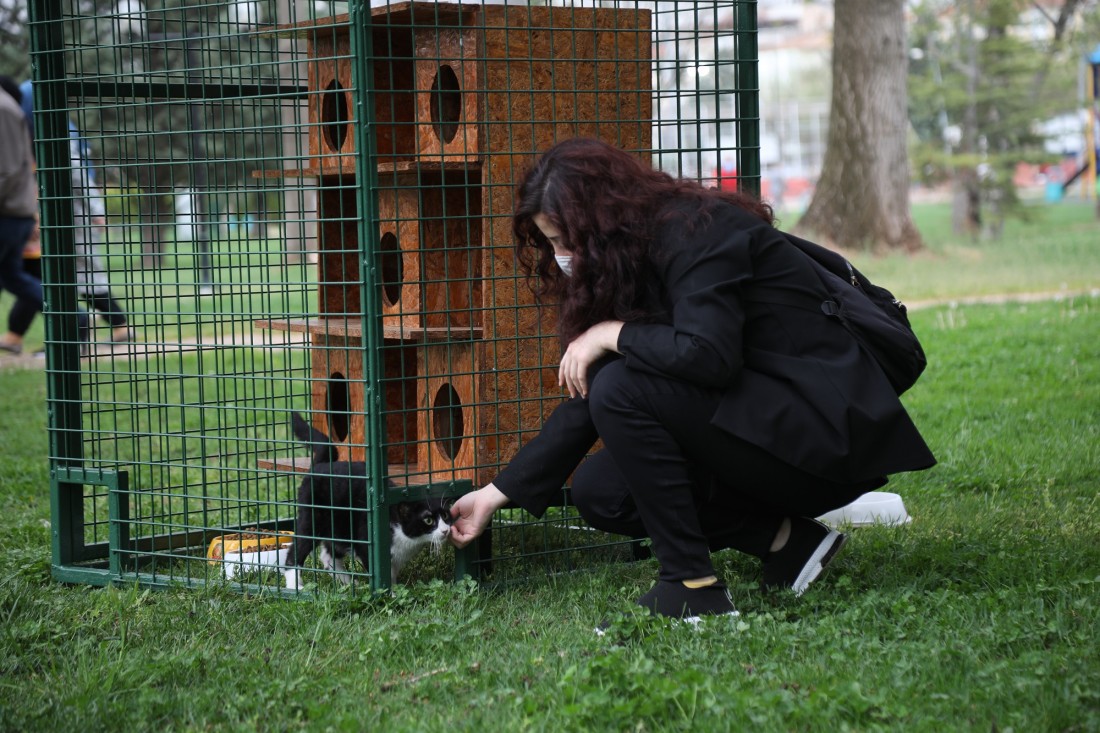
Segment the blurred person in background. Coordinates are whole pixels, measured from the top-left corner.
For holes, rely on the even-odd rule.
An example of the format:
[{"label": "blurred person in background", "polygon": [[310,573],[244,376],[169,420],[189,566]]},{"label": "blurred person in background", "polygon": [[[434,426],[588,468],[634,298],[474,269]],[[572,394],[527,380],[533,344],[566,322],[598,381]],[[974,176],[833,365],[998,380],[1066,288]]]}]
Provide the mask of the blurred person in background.
[{"label": "blurred person in background", "polygon": [[[70,121],[70,156],[76,279],[79,296],[105,320],[111,328],[110,342],[124,342],[133,339],[133,333],[128,324],[127,314],[112,293],[106,268],[99,250],[106,224],[106,212],[103,192],[96,180],[94,167],[90,163],[87,145],[75,124]],[[33,145],[34,136],[32,82],[28,80],[21,85],[22,107]],[[80,320],[80,342],[85,345],[91,338],[89,318],[83,314]],[[27,316],[20,312],[21,320]]]},{"label": "blurred person in background", "polygon": [[[42,310],[43,296],[41,280],[24,270],[24,250],[36,225],[37,199],[31,143],[22,108],[22,91],[12,78],[3,75],[0,79],[0,144],[0,287],[16,296],[18,304],[33,314]],[[13,331],[10,326],[8,332],[0,335],[0,350],[13,354],[22,354],[24,332]]]}]

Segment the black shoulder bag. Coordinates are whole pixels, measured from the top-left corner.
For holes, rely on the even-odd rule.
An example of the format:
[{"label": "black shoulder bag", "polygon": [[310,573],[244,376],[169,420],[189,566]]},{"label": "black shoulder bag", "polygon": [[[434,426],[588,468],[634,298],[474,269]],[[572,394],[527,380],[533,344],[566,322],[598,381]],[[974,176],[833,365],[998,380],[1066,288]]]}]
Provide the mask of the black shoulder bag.
[{"label": "black shoulder bag", "polygon": [[764,293],[756,292],[747,297],[754,300],[820,311],[827,317],[838,320],[877,362],[899,396],[915,383],[927,365],[925,353],[910,324],[905,306],[889,291],[872,283],[842,256],[822,246],[782,231],[786,239],[810,260],[829,297],[819,303],[807,302],[806,298],[780,291]]}]

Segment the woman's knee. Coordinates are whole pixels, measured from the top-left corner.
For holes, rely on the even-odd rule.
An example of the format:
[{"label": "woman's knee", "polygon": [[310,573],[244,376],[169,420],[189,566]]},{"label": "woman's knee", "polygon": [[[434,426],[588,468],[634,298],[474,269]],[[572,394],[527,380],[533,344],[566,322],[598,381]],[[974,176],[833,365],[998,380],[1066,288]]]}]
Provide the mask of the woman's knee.
[{"label": "woman's knee", "polygon": [[639,536],[643,531],[624,479],[605,449],[584,460],[574,473],[571,488],[571,500],[584,520],[594,528],[615,533]]},{"label": "woman's knee", "polygon": [[590,386],[588,397],[590,412],[598,427],[602,419],[615,412],[619,412],[635,404],[636,386],[638,373],[628,369],[621,358],[602,368]]}]

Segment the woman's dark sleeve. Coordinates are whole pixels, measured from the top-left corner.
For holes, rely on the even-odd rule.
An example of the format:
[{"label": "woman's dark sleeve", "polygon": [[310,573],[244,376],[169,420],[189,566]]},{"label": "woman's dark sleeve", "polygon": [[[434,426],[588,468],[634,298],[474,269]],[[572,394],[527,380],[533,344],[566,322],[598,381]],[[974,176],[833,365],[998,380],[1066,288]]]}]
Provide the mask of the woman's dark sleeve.
[{"label": "woman's dark sleeve", "polygon": [[718,388],[728,385],[743,365],[742,345],[745,316],[742,299],[742,287],[753,275],[750,247],[751,233],[745,226],[745,218],[730,207],[718,207],[709,220],[686,237],[667,226],[657,245],[663,254],[664,268],[663,278],[671,311],[671,323],[626,323],[619,334],[618,347],[629,367]]},{"label": "woman's dark sleeve", "polygon": [[514,503],[537,517],[542,517],[548,506],[560,498],[561,490],[567,479],[597,440],[597,433],[590,416],[588,400],[577,397],[567,400],[553,411],[538,434],[522,447],[492,483]]}]

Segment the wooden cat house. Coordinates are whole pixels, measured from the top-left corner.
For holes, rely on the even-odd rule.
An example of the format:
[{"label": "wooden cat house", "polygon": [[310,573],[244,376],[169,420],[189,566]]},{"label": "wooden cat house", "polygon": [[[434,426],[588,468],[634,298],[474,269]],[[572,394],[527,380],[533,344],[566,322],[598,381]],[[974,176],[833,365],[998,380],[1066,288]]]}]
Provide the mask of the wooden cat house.
[{"label": "wooden cat house", "polygon": [[[309,333],[314,425],[345,447],[346,458],[365,460],[370,403],[373,390],[382,390],[388,476],[402,487],[468,479],[477,486],[488,482],[563,398],[554,371],[561,353],[552,312],[539,311],[515,264],[511,219],[516,184],[537,155],[559,140],[581,135],[599,137],[631,151],[651,148],[651,18],[648,10],[412,2],[370,10],[371,64],[355,58],[351,36],[355,19],[342,16],[281,28],[305,40],[308,50],[309,159],[303,168],[262,172],[263,176],[305,178],[316,182],[318,198],[318,314],[307,318],[262,320],[261,328]],[[365,310],[365,299],[381,306],[380,384],[369,384],[363,323],[378,316]],[[369,245],[358,240],[362,196],[376,195],[379,228]],[[380,294],[367,298],[362,268],[373,267]],[[372,170],[362,171],[360,143],[373,137]],[[354,68],[371,68],[369,80],[354,79]],[[373,136],[366,125],[365,105],[369,105]]]}]

